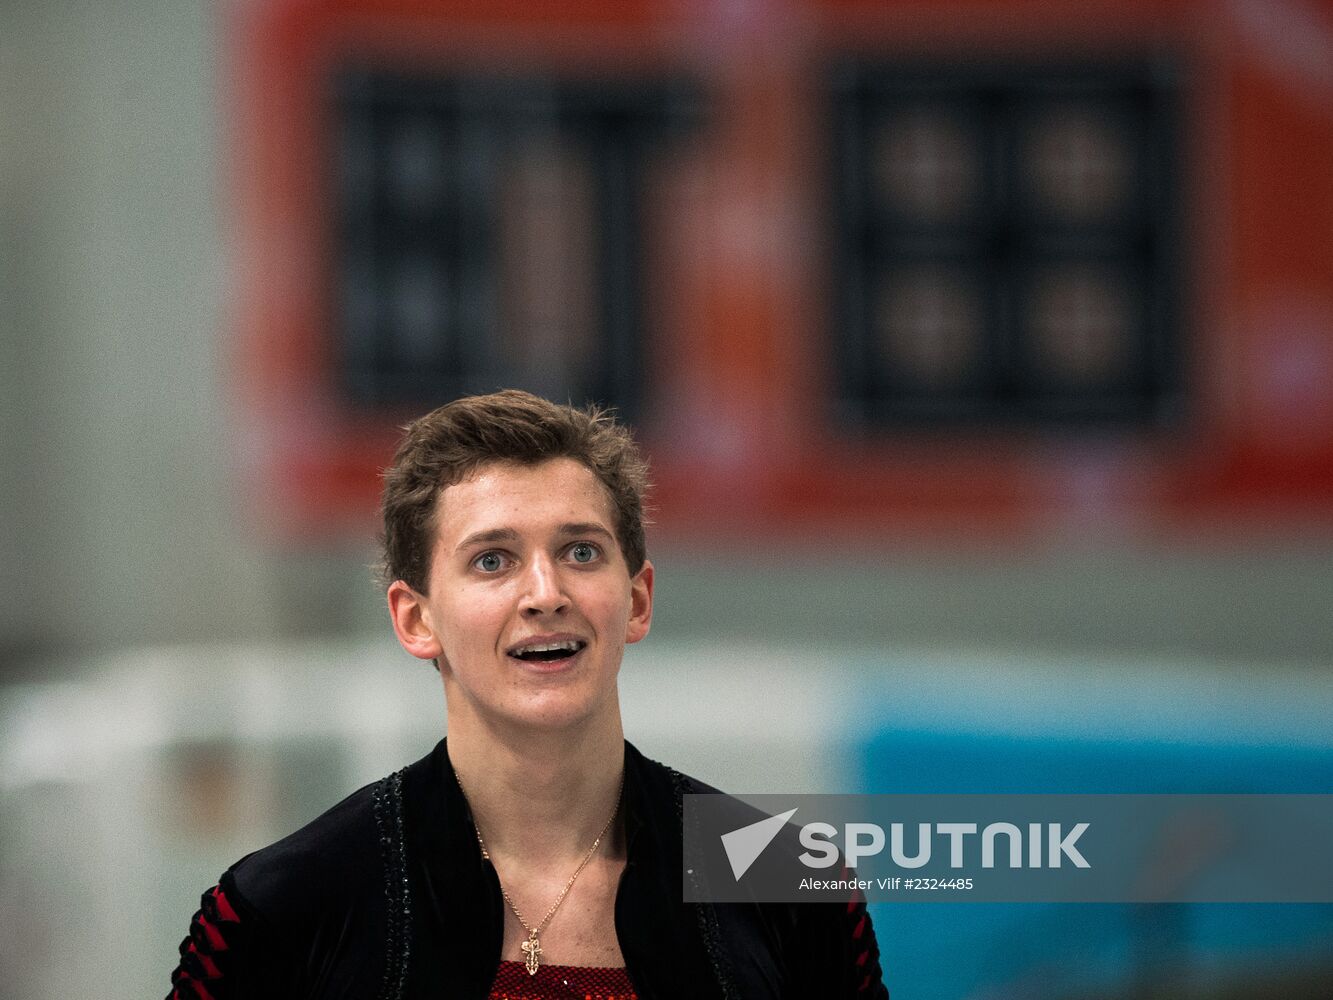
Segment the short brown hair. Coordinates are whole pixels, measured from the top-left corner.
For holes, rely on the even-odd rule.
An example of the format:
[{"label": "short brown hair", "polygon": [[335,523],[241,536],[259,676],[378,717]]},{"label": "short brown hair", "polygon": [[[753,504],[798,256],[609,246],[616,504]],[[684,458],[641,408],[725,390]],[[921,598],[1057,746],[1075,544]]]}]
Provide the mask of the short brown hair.
[{"label": "short brown hair", "polygon": [[648,467],[627,427],[617,423],[610,411],[593,405],[583,409],[560,405],[520,390],[507,390],[457,399],[408,424],[391,466],[383,473],[382,513],[384,521],[381,577],[386,586],[399,578],[421,593],[427,592],[438,498],[444,489],[469,477],[482,465],[495,461],[533,464],[560,457],[574,458],[590,469],[606,489],[612,502],[617,537],[631,575],[637,574],[646,559],[644,498],[648,487]]}]

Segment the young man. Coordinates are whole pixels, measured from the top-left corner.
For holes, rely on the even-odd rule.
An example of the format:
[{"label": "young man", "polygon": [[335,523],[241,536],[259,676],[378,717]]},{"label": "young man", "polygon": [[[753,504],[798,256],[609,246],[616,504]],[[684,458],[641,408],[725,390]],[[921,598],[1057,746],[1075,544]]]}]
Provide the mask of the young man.
[{"label": "young man", "polygon": [[863,906],[707,905],[682,903],[681,796],[708,787],[641,756],[623,737],[616,681],[625,645],[645,638],[651,625],[654,577],[644,549],[643,504],[647,470],[628,432],[603,412],[559,406],[525,393],[509,391],[452,402],[411,424],[384,479],[385,583],[394,631],[407,653],[436,663],[445,689],[448,737],[428,757],[360,791],[297,833],[236,863],[205,896],[172,978],[176,997],[268,997],[653,998],[884,997],[874,936]]}]

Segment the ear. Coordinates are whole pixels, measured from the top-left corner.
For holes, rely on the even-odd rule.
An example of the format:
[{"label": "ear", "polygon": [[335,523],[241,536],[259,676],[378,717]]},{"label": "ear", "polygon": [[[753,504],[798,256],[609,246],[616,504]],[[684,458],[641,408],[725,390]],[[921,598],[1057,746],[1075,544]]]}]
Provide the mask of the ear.
[{"label": "ear", "polygon": [[442,647],[429,622],[425,604],[425,598],[403,581],[398,579],[390,585],[387,592],[387,602],[396,637],[404,649],[415,658],[434,660],[442,655]]},{"label": "ear", "polygon": [[651,625],[653,601],[654,571],[651,562],[645,561],[641,569],[631,580],[631,604],[625,639],[627,644],[635,643],[641,640],[648,634]]}]

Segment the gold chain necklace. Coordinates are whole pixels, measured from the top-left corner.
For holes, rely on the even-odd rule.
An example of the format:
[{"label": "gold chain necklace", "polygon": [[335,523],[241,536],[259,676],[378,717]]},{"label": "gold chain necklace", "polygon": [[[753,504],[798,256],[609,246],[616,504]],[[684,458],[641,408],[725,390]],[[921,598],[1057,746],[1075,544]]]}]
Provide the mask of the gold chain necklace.
[{"label": "gold chain necklace", "polygon": [[[605,825],[580,863],[568,880],[551,906],[535,927],[528,925],[518,908],[501,882],[500,889],[503,897],[528,937],[520,946],[524,957],[524,963],[529,976],[536,976],[540,963],[541,950],[539,935],[563,902],[573,884],[596,853],[603,838],[609,830],[619,810],[620,799],[623,792],[624,775],[623,770],[615,806]],[[474,828],[483,859],[490,861],[490,856],[479,828],[474,822]]]}]

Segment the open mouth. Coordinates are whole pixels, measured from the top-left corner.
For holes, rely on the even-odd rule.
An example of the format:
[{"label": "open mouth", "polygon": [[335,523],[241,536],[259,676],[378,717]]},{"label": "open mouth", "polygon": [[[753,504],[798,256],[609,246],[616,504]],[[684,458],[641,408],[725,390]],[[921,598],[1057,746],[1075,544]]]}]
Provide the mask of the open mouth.
[{"label": "open mouth", "polygon": [[536,663],[550,663],[571,657],[586,647],[587,643],[581,640],[566,640],[555,642],[526,644],[517,647],[509,651],[508,655],[525,662]]}]

